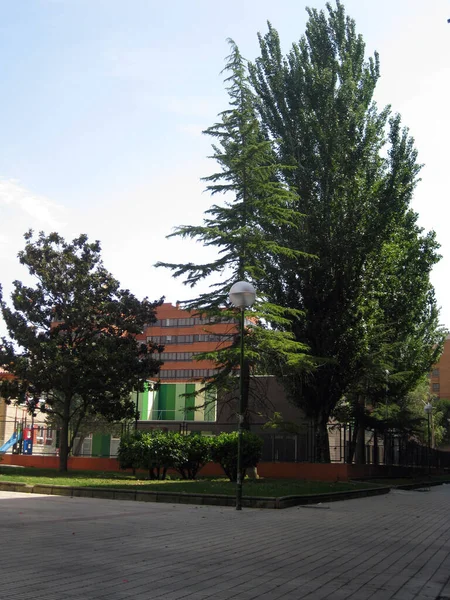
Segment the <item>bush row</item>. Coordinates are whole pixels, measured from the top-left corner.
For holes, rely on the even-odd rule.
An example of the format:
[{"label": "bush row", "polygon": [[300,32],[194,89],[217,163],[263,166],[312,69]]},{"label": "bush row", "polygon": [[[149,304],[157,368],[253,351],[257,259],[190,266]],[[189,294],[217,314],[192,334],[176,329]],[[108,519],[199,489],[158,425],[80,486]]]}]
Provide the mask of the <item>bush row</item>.
[{"label": "bush row", "polygon": [[[237,475],[237,458],[238,436],[237,432],[223,433],[217,436],[185,435],[179,433],[156,431],[148,432],[135,432],[122,437],[120,443],[118,451],[118,461],[122,469],[147,469],[150,479],[165,479],[168,468],[175,469],[183,479],[195,479],[199,471],[206,463],[211,461],[220,464],[230,481],[236,481]],[[256,467],[261,457],[263,443],[261,438],[250,432],[244,430],[242,438],[242,478],[246,469]]]}]

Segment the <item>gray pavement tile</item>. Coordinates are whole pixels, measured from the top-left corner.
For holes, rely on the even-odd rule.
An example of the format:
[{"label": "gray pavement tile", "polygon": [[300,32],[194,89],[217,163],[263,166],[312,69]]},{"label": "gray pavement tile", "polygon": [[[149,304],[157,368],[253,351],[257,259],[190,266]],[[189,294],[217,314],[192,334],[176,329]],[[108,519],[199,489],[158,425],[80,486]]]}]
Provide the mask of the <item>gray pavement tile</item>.
[{"label": "gray pavement tile", "polygon": [[238,512],[231,508],[147,503],[0,493],[0,539],[8,539],[8,552],[3,554],[0,575],[0,590],[9,600],[22,599],[33,588],[35,600],[154,600],[207,600],[323,600],[423,600],[449,594],[450,550],[450,520],[448,514],[450,486],[434,488],[429,493],[395,492],[385,496],[333,503],[327,511],[302,511],[297,507],[280,511],[245,510]]}]

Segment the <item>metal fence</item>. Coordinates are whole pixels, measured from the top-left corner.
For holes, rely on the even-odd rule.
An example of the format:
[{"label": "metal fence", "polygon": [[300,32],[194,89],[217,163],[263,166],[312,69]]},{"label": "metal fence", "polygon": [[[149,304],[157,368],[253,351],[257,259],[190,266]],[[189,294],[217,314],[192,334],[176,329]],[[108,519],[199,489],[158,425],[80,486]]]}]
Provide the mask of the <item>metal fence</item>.
[{"label": "metal fence", "polygon": [[[450,468],[450,452],[430,448],[395,432],[391,432],[376,437],[372,431],[366,431],[366,437],[364,460],[364,464],[415,467],[425,467]],[[264,442],[262,460],[274,462],[316,462],[316,445],[315,432],[312,426],[306,426],[303,432],[298,434],[261,434]],[[355,463],[355,457],[351,447],[352,443],[352,426],[338,424],[329,424],[330,459],[332,463]],[[358,457],[359,463],[363,462]]]},{"label": "metal fence", "polygon": [[[450,452],[430,448],[395,432],[391,432],[375,437],[373,432],[367,430],[365,438],[365,451],[364,460],[365,464],[413,467],[435,467],[443,469],[450,469]],[[3,452],[11,452],[16,454],[55,455],[59,453],[59,430],[42,424],[33,423],[29,424],[16,422],[11,420],[5,421],[0,420],[0,447]],[[262,460],[270,462],[308,462],[312,463],[316,461],[316,441],[314,428],[310,424],[304,426],[300,433],[262,433],[263,445]],[[72,454],[76,456],[116,457],[121,436],[128,428],[119,424],[112,435],[105,432],[94,435],[77,436],[74,441]],[[353,435],[352,426],[330,423],[329,428],[330,456],[331,462],[338,463],[355,462],[354,453],[351,452]],[[180,423],[180,432],[188,434],[188,427]],[[129,424],[129,429],[134,430],[134,424]],[[358,463],[362,462],[358,456]]]},{"label": "metal fence", "polygon": [[54,455],[58,452],[59,444],[59,430],[41,423],[34,423],[31,419],[30,422],[13,420],[4,420],[0,422],[0,445],[1,453],[10,452],[14,454]]}]

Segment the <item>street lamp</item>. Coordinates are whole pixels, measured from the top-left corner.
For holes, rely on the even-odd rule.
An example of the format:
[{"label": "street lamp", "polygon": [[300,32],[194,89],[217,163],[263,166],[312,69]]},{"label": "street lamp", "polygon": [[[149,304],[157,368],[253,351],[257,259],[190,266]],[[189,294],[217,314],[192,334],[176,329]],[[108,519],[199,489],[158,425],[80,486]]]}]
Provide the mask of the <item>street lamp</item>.
[{"label": "street lamp", "polygon": [[385,417],[387,422],[389,415],[388,407],[389,403],[388,403],[389,383],[389,377],[390,373],[388,369],[386,369],[385,372],[386,376],[385,391]]},{"label": "street lamp", "polygon": [[428,439],[428,450],[427,454],[428,472],[429,477],[430,475],[430,456],[431,448],[430,450],[431,444],[431,434],[430,421],[433,408],[431,403],[429,402],[424,406],[424,410],[427,416]]},{"label": "street lamp", "polygon": [[242,510],[242,479],[241,475],[242,455],[242,443],[244,412],[244,339],[245,317],[245,308],[250,307],[254,304],[256,296],[255,288],[249,282],[239,281],[232,286],[229,293],[229,300],[232,305],[240,309],[240,385],[238,409],[238,438],[237,461],[237,475],[236,498],[236,510]]},{"label": "street lamp", "polygon": [[387,368],[385,371],[386,378],[385,385],[385,422],[384,445],[384,464],[387,465],[388,458],[387,453],[388,442],[391,442],[389,435],[388,423],[389,419],[389,407],[388,409],[389,404],[388,399],[389,401],[389,377],[390,373]]},{"label": "street lamp", "polygon": [[138,429],[139,411],[139,380],[138,380],[136,392],[136,397],[135,416],[135,422],[134,427],[135,433],[136,433]]}]

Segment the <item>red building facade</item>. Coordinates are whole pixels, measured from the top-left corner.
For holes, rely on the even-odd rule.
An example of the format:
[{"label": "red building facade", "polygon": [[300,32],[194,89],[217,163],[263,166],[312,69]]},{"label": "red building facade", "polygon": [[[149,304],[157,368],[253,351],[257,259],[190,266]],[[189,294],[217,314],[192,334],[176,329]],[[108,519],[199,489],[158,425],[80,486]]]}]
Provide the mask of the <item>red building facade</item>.
[{"label": "red building facade", "polygon": [[160,358],[164,363],[161,368],[159,376],[162,382],[198,381],[210,377],[215,373],[216,365],[212,360],[196,360],[196,355],[206,352],[216,350],[230,345],[237,331],[236,320],[226,321],[203,317],[182,309],[169,303],[165,303],[157,309],[157,322],[146,326],[142,339],[164,346],[164,351],[160,354]]}]

